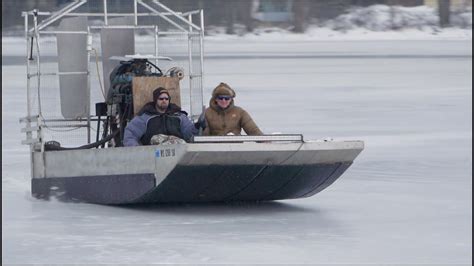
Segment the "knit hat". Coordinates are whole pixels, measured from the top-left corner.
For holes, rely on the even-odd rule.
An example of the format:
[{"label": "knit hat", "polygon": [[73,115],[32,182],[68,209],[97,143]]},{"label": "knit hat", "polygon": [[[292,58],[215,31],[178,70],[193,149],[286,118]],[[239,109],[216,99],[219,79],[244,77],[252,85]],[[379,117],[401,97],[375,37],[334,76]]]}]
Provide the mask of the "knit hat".
[{"label": "knit hat", "polygon": [[161,94],[166,93],[170,99],[171,101],[171,97],[169,93],[166,89],[162,87],[159,87],[153,91],[153,102],[156,102]]},{"label": "knit hat", "polygon": [[237,96],[236,95],[235,91],[228,85],[225,83],[221,82],[213,91],[212,96],[214,98],[218,96],[219,95],[225,95],[233,97]]}]

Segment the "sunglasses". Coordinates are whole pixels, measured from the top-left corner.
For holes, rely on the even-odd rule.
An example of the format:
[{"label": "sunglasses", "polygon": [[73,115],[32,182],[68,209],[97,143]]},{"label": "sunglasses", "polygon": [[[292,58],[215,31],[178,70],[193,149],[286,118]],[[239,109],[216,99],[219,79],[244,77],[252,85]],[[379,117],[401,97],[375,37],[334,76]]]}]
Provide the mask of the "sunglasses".
[{"label": "sunglasses", "polygon": [[232,97],[230,96],[217,96],[217,99],[220,100],[224,100],[228,101],[232,99]]},{"label": "sunglasses", "polygon": [[164,101],[165,100],[169,100],[169,98],[167,97],[159,97],[158,100]]}]

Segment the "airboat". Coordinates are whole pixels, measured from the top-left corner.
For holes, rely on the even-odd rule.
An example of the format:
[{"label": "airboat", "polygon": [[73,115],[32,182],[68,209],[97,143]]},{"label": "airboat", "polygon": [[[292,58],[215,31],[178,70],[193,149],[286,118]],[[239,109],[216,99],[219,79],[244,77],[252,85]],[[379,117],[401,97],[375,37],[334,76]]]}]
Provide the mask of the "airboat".
[{"label": "airboat", "polygon": [[203,9],[178,13],[156,0],[123,1],[120,11],[105,0],[94,6],[83,0],[76,0],[51,13],[35,10],[22,12],[25,25],[27,84],[27,115],[20,119],[26,138],[22,143],[30,146],[31,180],[31,192],[34,197],[42,199],[57,198],[61,200],[101,204],[176,203],[279,200],[309,197],[328,187],[347,170],[364,147],[363,141],[305,141],[302,134],[278,134],[258,136],[196,136],[186,144],[165,144],[123,148],[121,140],[126,124],[146,102],[151,100],[152,90],[159,86],[169,89],[174,102],[189,111],[190,119],[196,121],[203,110],[204,16]]}]

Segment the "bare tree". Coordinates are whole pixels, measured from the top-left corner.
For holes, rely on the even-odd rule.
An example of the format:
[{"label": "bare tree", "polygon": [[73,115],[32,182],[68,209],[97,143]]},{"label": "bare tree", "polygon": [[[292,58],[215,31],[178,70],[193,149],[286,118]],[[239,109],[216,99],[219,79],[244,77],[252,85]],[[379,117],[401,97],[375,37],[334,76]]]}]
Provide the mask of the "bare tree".
[{"label": "bare tree", "polygon": [[235,32],[234,26],[236,13],[235,5],[235,1],[229,1],[225,3],[226,30],[226,33],[229,34],[234,34]]},{"label": "bare tree", "polygon": [[300,33],[304,32],[304,28],[308,13],[309,9],[309,4],[308,0],[294,0],[293,3],[293,27],[294,25],[293,31],[299,33]]},{"label": "bare tree", "polygon": [[253,19],[251,15],[252,11],[252,7],[253,3],[251,0],[246,0],[244,1],[240,1],[242,6],[241,10],[242,16],[242,20],[246,27],[246,29],[248,32],[252,32],[253,31],[255,26],[254,23]]},{"label": "bare tree", "polygon": [[438,0],[439,21],[439,23],[441,27],[446,27],[450,25],[450,7],[451,1],[449,0]]}]

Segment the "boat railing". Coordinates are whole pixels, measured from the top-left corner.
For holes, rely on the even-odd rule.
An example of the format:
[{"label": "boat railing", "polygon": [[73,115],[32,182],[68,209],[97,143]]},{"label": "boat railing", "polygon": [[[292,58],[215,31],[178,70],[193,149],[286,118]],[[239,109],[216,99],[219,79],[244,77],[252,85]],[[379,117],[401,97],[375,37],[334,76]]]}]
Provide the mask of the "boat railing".
[{"label": "boat railing", "polygon": [[304,142],[302,134],[278,134],[276,135],[260,135],[258,136],[240,135],[212,136],[194,136],[191,142],[194,143],[231,143],[254,142],[265,142],[263,143],[270,142]]}]

